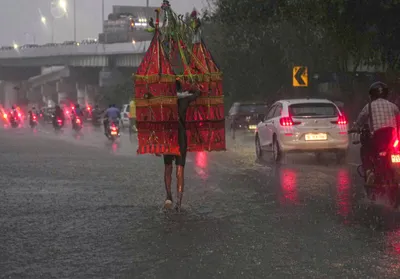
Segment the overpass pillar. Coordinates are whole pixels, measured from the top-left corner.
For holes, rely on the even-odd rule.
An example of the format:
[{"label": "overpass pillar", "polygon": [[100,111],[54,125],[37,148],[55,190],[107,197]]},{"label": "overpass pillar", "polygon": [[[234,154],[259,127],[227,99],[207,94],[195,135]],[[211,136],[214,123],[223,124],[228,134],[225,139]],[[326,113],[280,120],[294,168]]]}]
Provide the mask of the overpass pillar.
[{"label": "overpass pillar", "polygon": [[57,81],[56,85],[57,91],[57,100],[59,104],[66,103],[75,102],[77,98],[76,93],[76,89],[73,83],[67,81],[63,79],[59,80],[61,81]]},{"label": "overpass pillar", "polygon": [[95,96],[97,92],[97,87],[95,86],[84,84],[82,84],[76,83],[77,97],[78,103],[85,106],[88,105],[94,105],[94,102]]},{"label": "overpass pillar", "polygon": [[57,102],[58,104],[58,96],[56,88],[56,85],[50,84],[43,84],[42,86],[41,84],[41,89],[42,99],[45,104],[50,107],[54,107]]},{"label": "overpass pillar", "polygon": [[19,82],[3,81],[2,85],[3,93],[3,106],[9,109],[12,105],[17,104],[20,106],[25,104],[26,94],[26,87],[24,83],[23,82]]}]

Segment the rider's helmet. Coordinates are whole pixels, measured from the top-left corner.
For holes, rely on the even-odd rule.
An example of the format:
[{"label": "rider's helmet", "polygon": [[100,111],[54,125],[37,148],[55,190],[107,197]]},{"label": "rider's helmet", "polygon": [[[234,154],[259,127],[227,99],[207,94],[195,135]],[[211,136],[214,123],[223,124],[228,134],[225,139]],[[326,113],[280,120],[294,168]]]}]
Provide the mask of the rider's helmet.
[{"label": "rider's helmet", "polygon": [[112,104],[111,107],[115,108],[117,106],[114,104]]},{"label": "rider's helmet", "polygon": [[388,86],[384,83],[379,81],[377,82],[372,83],[369,89],[369,94],[371,99],[374,100],[381,98],[386,99],[388,96],[388,92],[389,94]]},{"label": "rider's helmet", "polygon": [[17,109],[16,108],[13,104],[12,109],[13,110]]}]

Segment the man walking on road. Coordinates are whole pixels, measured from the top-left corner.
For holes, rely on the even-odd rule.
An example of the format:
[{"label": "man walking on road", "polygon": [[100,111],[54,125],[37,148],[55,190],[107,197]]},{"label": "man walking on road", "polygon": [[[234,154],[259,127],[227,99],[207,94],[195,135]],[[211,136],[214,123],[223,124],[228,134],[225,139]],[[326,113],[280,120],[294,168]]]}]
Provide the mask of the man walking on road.
[{"label": "man walking on road", "polygon": [[180,149],[180,156],[168,155],[164,155],[164,164],[165,166],[164,179],[166,191],[166,195],[167,195],[164,206],[167,209],[171,209],[173,204],[172,200],[172,196],[171,185],[172,181],[173,161],[175,161],[176,166],[177,188],[177,199],[175,208],[179,213],[181,210],[181,206],[183,194],[184,184],[184,168],[186,159],[187,145],[187,139],[185,123],[186,121],[186,113],[189,106],[191,102],[195,101],[198,96],[200,95],[200,91],[196,89],[192,89],[187,92],[182,92],[181,82],[178,79],[176,82],[176,87],[178,94],[178,116],[179,120],[178,137],[178,141]]}]

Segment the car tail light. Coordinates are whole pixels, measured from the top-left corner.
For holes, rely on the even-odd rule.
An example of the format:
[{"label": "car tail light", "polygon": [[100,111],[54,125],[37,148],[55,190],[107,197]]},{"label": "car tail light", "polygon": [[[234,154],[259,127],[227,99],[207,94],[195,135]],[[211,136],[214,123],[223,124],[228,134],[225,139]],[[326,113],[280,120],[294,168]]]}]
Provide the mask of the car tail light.
[{"label": "car tail light", "polygon": [[399,140],[397,139],[396,139],[393,144],[393,147],[396,148],[397,148],[399,144]]},{"label": "car tail light", "polygon": [[21,117],[21,113],[18,113],[18,117]]},{"label": "car tail light", "polygon": [[347,121],[346,117],[343,115],[339,115],[338,120],[336,121],[331,121],[332,124],[343,125],[347,125],[348,122]]},{"label": "car tail light", "polygon": [[36,120],[36,116],[34,115],[33,114],[33,119]]},{"label": "car tail light", "polygon": [[6,119],[7,119],[8,115],[7,117],[7,114],[3,114],[3,118]]},{"label": "car tail light", "polygon": [[60,124],[62,124],[62,120],[61,119],[57,119],[57,122]]},{"label": "car tail light", "polygon": [[300,124],[302,122],[294,122],[292,118],[290,117],[281,117],[280,120],[280,124],[281,126],[285,126],[286,127]]},{"label": "car tail light", "polygon": [[82,123],[81,122],[81,121],[78,117],[76,120],[77,125],[78,124]]}]

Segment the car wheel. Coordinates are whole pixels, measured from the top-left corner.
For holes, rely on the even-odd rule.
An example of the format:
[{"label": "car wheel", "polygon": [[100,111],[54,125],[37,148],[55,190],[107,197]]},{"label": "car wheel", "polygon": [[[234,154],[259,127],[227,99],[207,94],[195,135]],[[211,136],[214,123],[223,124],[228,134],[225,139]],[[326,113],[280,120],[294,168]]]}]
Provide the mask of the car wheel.
[{"label": "car wheel", "polygon": [[341,151],[338,151],[336,154],[336,163],[338,164],[342,164],[346,162],[347,156],[347,151],[345,150]]},{"label": "car wheel", "polygon": [[262,151],[260,142],[259,137],[260,136],[256,135],[255,142],[256,155],[257,159],[262,159],[263,155],[263,151]]},{"label": "car wheel", "polygon": [[282,157],[282,153],[280,149],[278,140],[274,137],[272,146],[272,150],[273,158],[274,162],[278,163],[280,162]]}]

